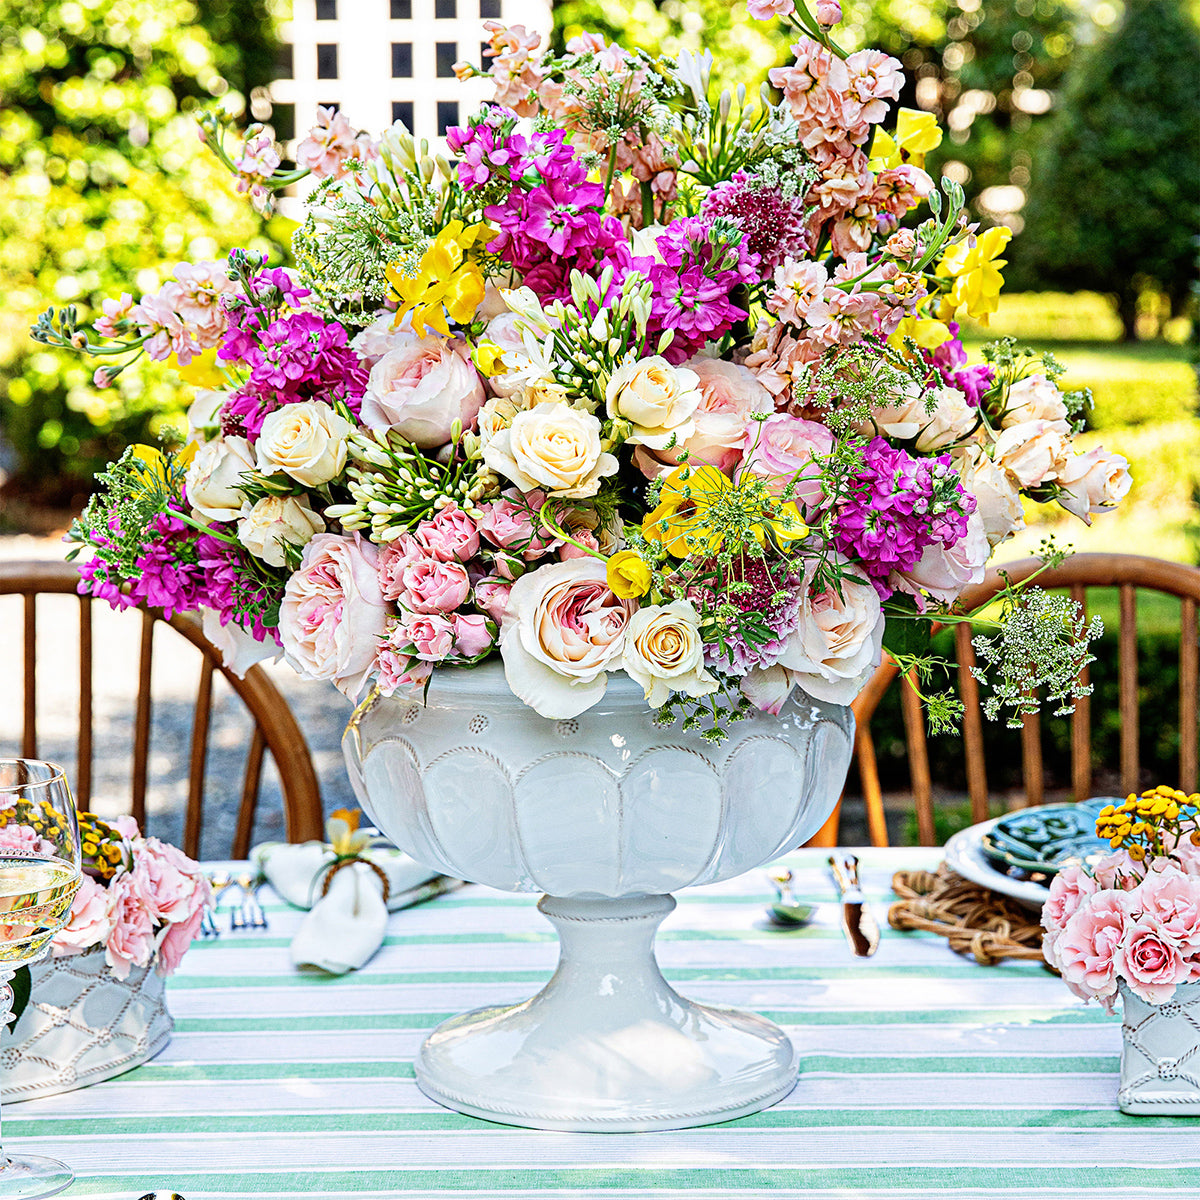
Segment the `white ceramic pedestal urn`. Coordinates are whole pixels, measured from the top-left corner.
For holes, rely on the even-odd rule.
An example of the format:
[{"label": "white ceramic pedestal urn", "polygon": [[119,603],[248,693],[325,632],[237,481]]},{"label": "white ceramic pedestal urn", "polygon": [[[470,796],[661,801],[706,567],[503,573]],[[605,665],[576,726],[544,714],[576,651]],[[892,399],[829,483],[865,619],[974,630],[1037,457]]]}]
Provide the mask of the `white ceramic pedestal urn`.
[{"label": "white ceramic pedestal urn", "polygon": [[758,713],[729,727],[729,738],[716,746],[676,727],[656,728],[638,685],[623,675],[612,675],[603,701],[577,718],[557,721],[540,717],[511,694],[497,661],[472,670],[435,671],[425,702],[377,697],[360,706],[342,739],[351,779],[366,814],[405,851],[450,875],[510,891],[545,893],[538,906],[559,932],[560,962],[549,984],[522,1005],[477,1009],[444,1022],[424,1041],[416,1062],[416,1082],[427,1095],[451,1109],[509,1124],[548,1129],[618,1131],[683,1128],[727,1120],[763,1109],[789,1093],[797,1074],[796,1054],[782,1029],[754,1013],[690,1002],[665,983],[654,957],[654,933],[675,904],[670,891],[736,876],[799,845],[821,827],[840,795],[851,752],[853,719],[849,709],[816,702],[796,691],[779,717]]}]

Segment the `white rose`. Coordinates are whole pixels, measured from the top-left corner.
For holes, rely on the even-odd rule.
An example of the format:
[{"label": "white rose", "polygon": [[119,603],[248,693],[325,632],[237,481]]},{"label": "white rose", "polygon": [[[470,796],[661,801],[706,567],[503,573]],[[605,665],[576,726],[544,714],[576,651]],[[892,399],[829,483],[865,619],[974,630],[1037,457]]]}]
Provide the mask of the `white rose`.
[{"label": "white rose", "polygon": [[[873,410],[872,415],[875,429],[883,435],[898,441],[909,441],[915,438],[930,418],[926,408],[923,389],[914,381],[908,380],[900,395],[890,398],[887,404]],[[861,431],[867,433],[874,431],[870,422],[864,424]]]},{"label": "white rose", "polygon": [[877,591],[871,583],[846,570],[839,581],[841,595],[834,589],[804,597],[798,627],[790,638],[777,664],[792,672],[792,681],[813,698],[837,704],[850,704],[881,660],[884,619]]},{"label": "white rose", "polygon": [[1062,489],[1057,499],[1060,505],[1090,525],[1090,514],[1108,511],[1115,507],[1129,491],[1132,483],[1128,461],[1121,455],[1108,453],[1101,446],[1085,453],[1069,455],[1056,480]]},{"label": "white rose", "polygon": [[704,647],[700,636],[698,614],[690,601],[675,601],[667,605],[642,607],[632,615],[626,628],[622,664],[627,673],[643,687],[647,702],[654,708],[662,707],[672,692],[681,692],[693,697],[708,695],[719,687],[718,681],[704,669]]},{"label": "white rose", "polygon": [[237,528],[238,539],[249,552],[273,567],[282,567],[287,563],[283,542],[302,548],[316,534],[325,530],[324,520],[309,507],[306,498],[269,496],[244,507]]},{"label": "white rose", "polygon": [[254,453],[244,437],[231,436],[200,445],[186,473],[186,492],[194,513],[210,521],[229,521],[236,518],[246,501],[238,486],[241,474],[255,469]]},{"label": "white rose", "polygon": [[677,444],[689,438],[696,430],[694,415],[702,401],[698,374],[684,367],[676,368],[663,358],[654,356],[621,366],[612,375],[606,388],[606,411],[609,417],[629,422],[634,428],[627,441],[661,450],[674,438]]},{"label": "white rose", "polygon": [[1013,383],[1008,389],[1006,410],[1001,420],[1001,426],[1006,427],[1034,420],[1046,420],[1064,434],[1069,432],[1066,407],[1059,389],[1041,373],[1027,376]]},{"label": "white rose", "polygon": [[487,400],[479,411],[478,418],[478,434],[481,445],[485,446],[502,431],[508,428],[516,414],[522,410],[518,400],[507,396],[497,396]]},{"label": "white rose", "polygon": [[1010,426],[1002,430],[997,438],[994,449],[994,459],[1005,468],[1021,487],[1028,488],[1036,487],[1057,477],[1067,458],[1068,448],[1065,436],[1052,422],[1038,419]]},{"label": "white rose", "polygon": [[955,451],[954,461],[962,486],[976,498],[976,514],[981,518],[989,544],[992,548],[1025,527],[1024,512],[1019,493],[1005,470],[991,459],[981,445],[974,444]]},{"label": "white rose", "polygon": [[524,574],[512,585],[503,619],[500,648],[507,680],[514,694],[545,718],[564,719],[576,716],[600,701],[607,687],[607,671],[620,665],[628,622],[637,602],[619,599],[607,585],[605,562],[589,556],[543,566]]},{"label": "white rose", "polygon": [[220,409],[231,394],[223,390],[197,389],[194,399],[187,412],[189,439],[200,442],[219,437],[221,425],[220,418]]},{"label": "white rose", "polygon": [[372,367],[361,410],[363,424],[374,430],[392,430],[422,449],[437,449],[450,441],[455,420],[465,428],[472,427],[486,396],[481,378],[471,360],[465,341],[429,336],[405,342],[387,353]]},{"label": "white rose", "polygon": [[991,551],[982,515],[977,510],[968,518],[966,534],[949,547],[937,542],[926,546],[918,562],[906,573],[894,572],[890,581],[901,590],[916,594],[921,588],[935,599],[949,603],[955,600],[965,588],[983,581],[985,566]]},{"label": "white rose", "polygon": [[598,493],[601,478],[615,473],[618,468],[617,458],[601,449],[600,435],[601,425],[597,417],[556,403],[543,402],[531,409],[517,413],[507,428],[496,433],[483,449],[484,462],[492,470],[508,478],[525,492],[541,488],[551,495],[569,498],[587,498]]},{"label": "white rose", "polygon": [[940,387],[934,393],[936,407],[917,437],[915,448],[922,453],[929,453],[945,447],[964,438],[974,429],[979,419],[978,409],[970,405],[962,391],[952,387]]},{"label": "white rose", "polygon": [[270,635],[260,642],[250,632],[233,620],[222,625],[218,612],[205,607],[201,610],[203,634],[221,653],[223,665],[239,678],[243,678],[250,667],[265,660],[276,661],[282,652],[280,647]]},{"label": "white rose", "polygon": [[307,401],[283,406],[265,418],[256,445],[258,469],[266,475],[281,471],[305,487],[317,487],[336,477],[344,468],[347,456],[347,440],[354,427],[323,401]]}]

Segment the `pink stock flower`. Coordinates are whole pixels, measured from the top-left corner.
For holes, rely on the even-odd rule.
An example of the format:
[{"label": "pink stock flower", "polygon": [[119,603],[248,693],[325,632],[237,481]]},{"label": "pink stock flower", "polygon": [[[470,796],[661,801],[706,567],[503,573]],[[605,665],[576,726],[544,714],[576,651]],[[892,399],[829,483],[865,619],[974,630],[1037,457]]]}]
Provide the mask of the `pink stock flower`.
[{"label": "pink stock flower", "polygon": [[107,890],[91,876],[85,874],[76,893],[67,923],[52,939],[52,952],[54,957],[76,954],[105,943],[112,930],[112,918],[109,911]]},{"label": "pink stock flower", "polygon": [[117,327],[119,323],[129,317],[133,307],[133,297],[128,293],[122,293],[118,299],[106,298],[102,300],[102,310],[103,314],[95,323],[95,330],[106,338],[117,338],[121,336],[121,332]]},{"label": "pink stock flower", "polygon": [[139,880],[130,873],[120,871],[107,886],[107,914],[111,927],[105,942],[107,964],[117,978],[126,979],[133,967],[144,967],[149,963],[154,947],[153,921],[139,887]]},{"label": "pink stock flower", "polygon": [[749,14],[753,19],[762,21],[789,16],[795,11],[795,0],[747,0],[747,9]]},{"label": "pink stock flower", "polygon": [[369,137],[354,130],[342,112],[318,105],[316,123],[296,149],[297,166],[309,169],[316,178],[340,178],[347,174],[346,163],[352,159],[365,161],[376,156],[375,145]]},{"label": "pink stock flower", "polygon": [[1153,916],[1146,914],[1137,919],[1129,928],[1114,958],[1114,968],[1128,983],[1133,992],[1150,1004],[1161,1004],[1169,1001],[1177,984],[1187,980],[1192,966],[1185,960],[1179,945]]},{"label": "pink stock flower", "polygon": [[1128,919],[1124,894],[1101,891],[1087,897],[1067,922],[1054,948],[1063,979],[1086,998],[1101,998],[1115,995],[1117,985],[1116,960]]}]

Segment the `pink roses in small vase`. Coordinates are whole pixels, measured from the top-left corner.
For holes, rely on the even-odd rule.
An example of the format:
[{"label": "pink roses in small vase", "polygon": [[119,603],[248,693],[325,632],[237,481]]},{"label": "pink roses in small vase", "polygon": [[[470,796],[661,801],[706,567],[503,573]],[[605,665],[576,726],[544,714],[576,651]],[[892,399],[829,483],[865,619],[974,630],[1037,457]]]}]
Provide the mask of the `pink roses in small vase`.
[{"label": "pink roses in small vase", "polygon": [[1171,1001],[1179,984],[1200,980],[1200,797],[1162,785],[1102,810],[1097,819],[1097,834],[1108,839],[1113,852],[1088,870],[1073,864],[1057,874],[1042,912],[1044,958],[1061,973],[1069,989],[1084,1000],[1097,999],[1112,1013],[1120,984],[1149,1005],[1161,1005]]}]

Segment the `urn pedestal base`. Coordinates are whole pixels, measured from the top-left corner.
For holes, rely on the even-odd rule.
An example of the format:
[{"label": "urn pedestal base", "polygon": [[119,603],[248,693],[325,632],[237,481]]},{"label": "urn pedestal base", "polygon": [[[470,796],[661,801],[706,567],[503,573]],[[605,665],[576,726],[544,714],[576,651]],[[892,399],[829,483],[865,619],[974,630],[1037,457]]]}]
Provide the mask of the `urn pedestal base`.
[{"label": "urn pedestal base", "polygon": [[783,1031],[765,1018],[741,1010],[700,1005],[680,997],[664,980],[654,956],[654,932],[676,903],[670,895],[647,895],[613,899],[563,899],[544,896],[538,906],[557,928],[561,961],[544,990],[522,1005],[476,1009],[443,1023],[424,1041],[416,1061],[417,1084],[428,1097],[457,1111],[511,1125],[574,1131],[623,1132],[688,1128],[740,1117],[770,1106],[791,1091],[797,1075],[796,1053]]}]

